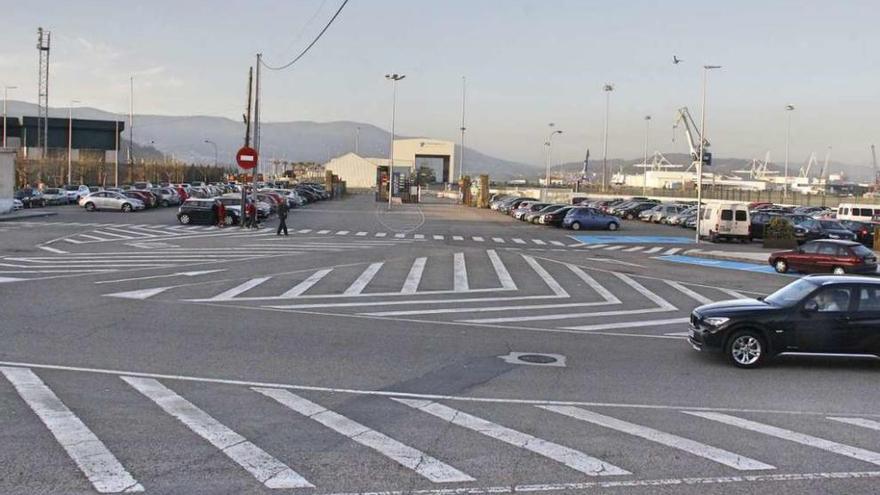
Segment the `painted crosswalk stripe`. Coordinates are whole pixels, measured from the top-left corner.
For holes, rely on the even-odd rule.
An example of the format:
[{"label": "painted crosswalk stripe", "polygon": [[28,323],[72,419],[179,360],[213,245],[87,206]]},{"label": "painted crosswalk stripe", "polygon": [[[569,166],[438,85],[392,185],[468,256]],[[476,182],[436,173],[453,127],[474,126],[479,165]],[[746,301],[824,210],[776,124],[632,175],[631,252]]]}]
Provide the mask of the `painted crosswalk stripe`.
[{"label": "painted crosswalk stripe", "polygon": [[78,237],[89,239],[93,241],[107,241],[108,239],[101,237],[91,235],[87,234],[79,234]]},{"label": "painted crosswalk stripe", "polygon": [[550,244],[557,246],[564,247],[565,245],[563,242],[554,240],[552,240],[551,239]]},{"label": "painted crosswalk stripe", "polygon": [[366,286],[367,286],[384,264],[384,262],[377,262],[369,265],[360,275],[343,293],[345,295],[356,295],[361,293]]},{"label": "painted crosswalk stripe", "polygon": [[141,378],[124,376],[120,378],[158,405],[163,410],[180,421],[195,433],[217,448],[224,454],[243,468],[268,488],[288,489],[295,488],[313,488],[312,484],[281,462],[185,399],[152,378]]},{"label": "painted crosswalk stripe", "polygon": [[453,235],[452,238],[453,240],[458,241],[462,241],[465,239],[461,236]]},{"label": "painted crosswalk stripe", "polygon": [[405,238],[406,235],[403,233],[398,233],[393,237],[398,238]]},{"label": "painted crosswalk stripe", "polygon": [[568,297],[569,295],[567,291],[531,256],[521,255],[526,262],[539,276],[552,291],[557,296],[564,297]]},{"label": "painted crosswalk stripe", "polygon": [[474,236],[472,237],[473,241],[480,242],[484,242],[485,239],[483,237],[479,236]]},{"label": "painted crosswalk stripe", "polygon": [[129,236],[101,230],[95,230],[94,233],[99,235],[102,236],[108,236],[112,238],[127,239],[134,239],[134,237]]},{"label": "painted crosswalk stripe", "polygon": [[527,242],[520,238],[512,238],[512,241],[517,244],[527,244],[525,243]]},{"label": "painted crosswalk stripe", "polygon": [[586,283],[602,297],[608,304],[618,304],[622,302],[610,291],[600,284],[591,276],[585,272],[579,267],[575,265],[567,264],[566,266],[579,278]]},{"label": "painted crosswalk stripe", "polygon": [[463,253],[454,253],[453,267],[454,271],[453,290],[456,292],[461,292],[469,290],[469,286],[464,255]]},{"label": "painted crosswalk stripe", "polygon": [[285,390],[279,389],[254,387],[253,390],[273,399],[282,405],[350,439],[387,457],[433,482],[442,483],[475,481],[472,477],[454,468],[423,452],[404,444],[349,418]]},{"label": "painted crosswalk stripe", "polygon": [[593,476],[624,475],[632,474],[627,471],[581,452],[486,420],[435,402],[420,400],[393,398],[392,400],[432,415],[452,424],[471,430],[489,437],[529,451],[560,463],[585,474]]},{"label": "painted crosswalk stripe", "polygon": [[345,230],[339,230],[341,231],[337,231],[335,235],[348,235],[349,233],[349,231]]},{"label": "painted crosswalk stripe", "polygon": [[635,252],[643,250],[646,247],[642,246],[635,246],[623,250],[623,252]]},{"label": "painted crosswalk stripe", "polygon": [[721,413],[702,411],[681,411],[686,414],[703,418],[781,439],[791,441],[803,445],[816,448],[833,453],[878,465],[880,465],[880,453],[853,446],[847,445],[801,433],[765,424]]},{"label": "painted crosswalk stripe", "polygon": [[669,280],[665,280],[665,284],[666,283],[677,290],[701,304],[708,304],[713,302],[713,300],[698,293],[678,282]]},{"label": "painted crosswalk stripe", "polygon": [[408,274],[402,289],[401,288],[401,293],[408,294],[412,294],[416,293],[422,276],[427,259],[426,257],[421,257],[415,259]]},{"label": "painted crosswalk stripe", "polygon": [[[588,332],[610,330],[636,328],[650,328],[659,326],[676,325],[682,325],[689,322],[689,318],[685,317],[683,318],[677,318],[657,320],[644,320],[609,323],[568,327],[562,327],[567,330],[573,330],[583,332]],[[656,310],[645,310],[645,312],[655,312]],[[633,313],[640,311],[636,309]]]},{"label": "painted crosswalk stripe", "polygon": [[414,239],[424,239],[425,237],[425,235],[423,234],[414,234]]},{"label": "painted crosswalk stripe", "polygon": [[682,250],[680,249],[682,248],[672,248],[663,253],[665,254],[663,255],[672,255],[677,253]]},{"label": "painted crosswalk stripe", "polygon": [[516,290],[517,287],[505,265],[501,260],[496,251],[489,249],[491,250],[487,250],[487,254],[493,266],[495,272],[503,289]]},{"label": "painted crosswalk stripe", "polygon": [[331,232],[330,231],[330,230],[323,229],[325,230],[320,230],[315,233],[322,235],[325,235]]},{"label": "painted crosswalk stripe", "polygon": [[311,232],[313,230],[311,229],[303,229],[296,231],[301,234],[306,234]]},{"label": "painted crosswalk stripe", "polygon": [[828,417],[827,419],[834,421],[865,428],[873,430],[880,431],[880,422],[863,418],[853,417]]},{"label": "painted crosswalk stripe", "polygon": [[375,234],[375,237],[386,237],[387,235],[387,233],[383,232],[379,232]]},{"label": "painted crosswalk stripe", "polygon": [[656,304],[660,308],[666,310],[675,311],[677,308],[657,294],[651,291],[627,275],[616,272],[612,274]]},{"label": "painted crosswalk stripe", "polygon": [[492,237],[492,241],[496,243],[505,243],[505,240],[502,238],[496,237]]},{"label": "painted crosswalk stripe", "polygon": [[733,297],[737,299],[749,299],[750,297],[743,294],[734,290],[722,288],[716,288],[720,291]]},{"label": "painted crosswalk stripe", "polygon": [[532,239],[532,242],[537,245],[546,245],[546,242],[540,239]]},{"label": "painted crosswalk stripe", "polygon": [[662,247],[653,247],[645,251],[646,254],[651,254],[656,253],[662,250],[664,248]]},{"label": "painted crosswalk stripe", "polygon": [[118,460],[97,437],[29,368],[0,367],[0,371],[13,386],[21,397],[45,425],[98,492],[103,493],[140,492],[145,489],[132,477]]},{"label": "painted crosswalk stripe", "polygon": [[628,422],[580,408],[571,406],[535,406],[540,408],[593,424],[632,435],[650,441],[669,447],[681,450],[700,457],[740,470],[764,470],[775,469],[774,466],[737,454],[692,440],[644,426]]},{"label": "painted crosswalk stripe", "polygon": [[612,246],[605,247],[604,250],[606,250],[613,251],[622,249],[626,247],[625,245],[610,245]]},{"label": "painted crosswalk stripe", "polygon": [[355,233],[355,236],[366,236],[368,232],[362,231]]},{"label": "painted crosswalk stripe", "polygon": [[585,246],[588,249],[598,249],[609,246],[606,244],[593,244]]},{"label": "painted crosswalk stripe", "polygon": [[323,278],[332,271],[332,268],[328,269],[323,269],[316,272],[303,281],[293,287],[281,295],[280,298],[291,298],[299,296],[316,284]]},{"label": "painted crosswalk stripe", "polygon": [[434,235],[432,236],[434,240],[444,240],[444,236],[442,235]]},{"label": "painted crosswalk stripe", "polygon": [[260,285],[270,279],[272,277],[260,277],[251,279],[237,286],[223,292],[209,299],[215,301],[228,301],[245,292]]}]

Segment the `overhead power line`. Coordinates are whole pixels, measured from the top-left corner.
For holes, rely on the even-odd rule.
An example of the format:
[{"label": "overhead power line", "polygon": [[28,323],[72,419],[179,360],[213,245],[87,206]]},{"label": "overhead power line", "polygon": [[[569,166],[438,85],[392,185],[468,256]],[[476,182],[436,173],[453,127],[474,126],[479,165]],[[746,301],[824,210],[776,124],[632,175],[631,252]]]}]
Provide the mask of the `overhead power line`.
[{"label": "overhead power line", "polygon": [[328,22],[311,43],[300,53],[292,60],[286,64],[279,66],[271,66],[262,61],[262,66],[270,70],[277,71],[283,70],[289,68],[302,58],[319,40],[332,24],[342,11],[349,1],[350,0],[344,0],[338,9]]}]

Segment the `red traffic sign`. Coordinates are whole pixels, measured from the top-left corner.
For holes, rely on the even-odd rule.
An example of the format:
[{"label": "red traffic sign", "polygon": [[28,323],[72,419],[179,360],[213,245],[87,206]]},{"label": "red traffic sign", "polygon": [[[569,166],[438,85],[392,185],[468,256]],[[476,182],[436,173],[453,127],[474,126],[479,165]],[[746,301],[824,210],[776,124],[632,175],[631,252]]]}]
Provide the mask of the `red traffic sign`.
[{"label": "red traffic sign", "polygon": [[256,150],[247,146],[245,146],[238,150],[236,157],[236,161],[239,167],[243,169],[252,169],[257,166],[258,158],[258,154]]}]

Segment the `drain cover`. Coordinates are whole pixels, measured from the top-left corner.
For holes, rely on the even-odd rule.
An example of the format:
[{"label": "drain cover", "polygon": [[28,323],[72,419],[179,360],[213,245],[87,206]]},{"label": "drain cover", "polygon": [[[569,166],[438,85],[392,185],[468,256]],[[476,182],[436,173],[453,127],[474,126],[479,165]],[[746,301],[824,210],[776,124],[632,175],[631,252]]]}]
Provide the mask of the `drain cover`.
[{"label": "drain cover", "polygon": [[566,357],[560,354],[536,353],[512,352],[506,355],[499,356],[499,358],[510,364],[514,364],[538,366],[566,367]]}]

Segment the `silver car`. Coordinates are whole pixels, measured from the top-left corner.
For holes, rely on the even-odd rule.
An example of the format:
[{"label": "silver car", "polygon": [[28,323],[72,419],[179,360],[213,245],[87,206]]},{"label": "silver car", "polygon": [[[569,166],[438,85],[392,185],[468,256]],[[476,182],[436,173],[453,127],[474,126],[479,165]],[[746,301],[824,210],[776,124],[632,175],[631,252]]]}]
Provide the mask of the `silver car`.
[{"label": "silver car", "polygon": [[87,195],[80,199],[79,204],[88,211],[93,211],[101,209],[108,210],[116,210],[126,212],[138,210],[143,210],[145,206],[144,202],[138,199],[128,197],[116,192],[108,191],[98,191]]}]

